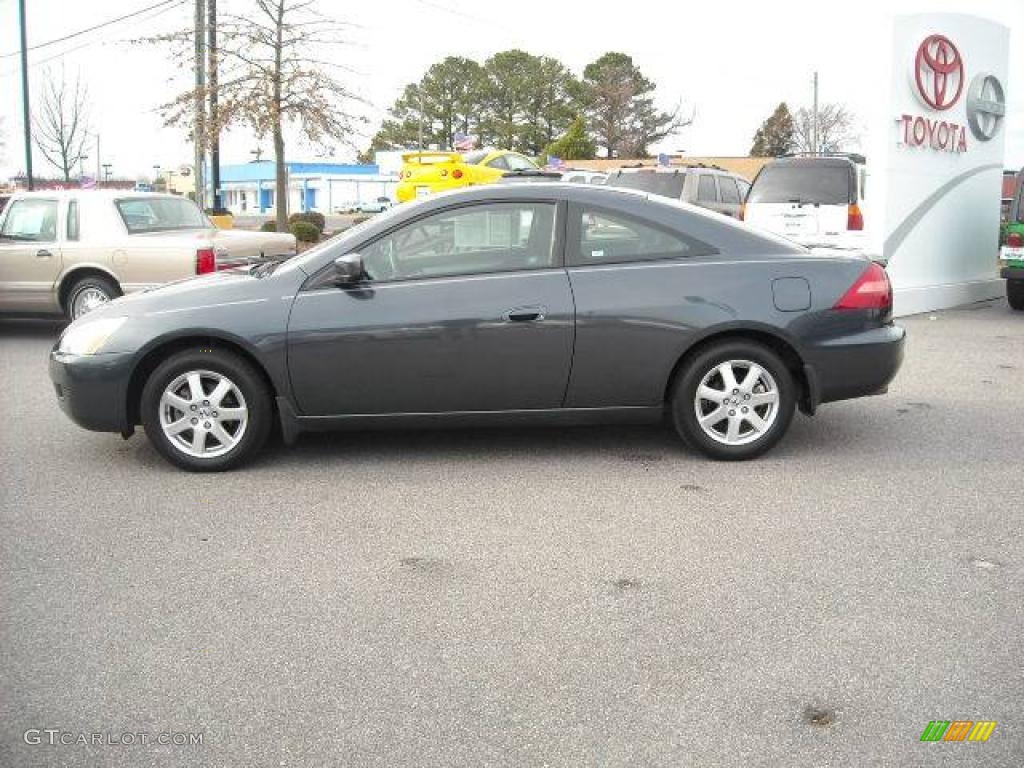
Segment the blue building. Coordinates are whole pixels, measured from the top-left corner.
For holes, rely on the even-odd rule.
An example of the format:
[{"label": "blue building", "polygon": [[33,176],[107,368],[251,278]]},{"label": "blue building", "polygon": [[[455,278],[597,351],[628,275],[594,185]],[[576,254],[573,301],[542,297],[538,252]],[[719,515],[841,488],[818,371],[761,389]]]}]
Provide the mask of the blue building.
[{"label": "blue building", "polygon": [[[288,209],[290,213],[302,211],[317,211],[325,214],[348,209],[357,202],[384,197],[394,200],[399,176],[393,172],[383,172],[377,164],[355,164],[288,162],[286,166],[288,177],[289,201]],[[236,215],[271,214],[276,212],[275,189],[275,164],[271,161],[257,161],[239,165],[229,165],[221,167],[221,190],[222,204]]]}]

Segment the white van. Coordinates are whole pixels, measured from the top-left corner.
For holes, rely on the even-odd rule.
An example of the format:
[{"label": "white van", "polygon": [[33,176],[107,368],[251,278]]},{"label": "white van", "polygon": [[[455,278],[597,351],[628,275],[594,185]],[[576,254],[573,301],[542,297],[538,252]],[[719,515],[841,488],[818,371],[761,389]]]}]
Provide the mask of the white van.
[{"label": "white van", "polygon": [[864,236],[865,220],[863,209],[865,172],[864,157],[857,155],[809,155],[779,158],[764,166],[751,186],[742,211],[743,220],[806,246],[851,249],[861,249],[867,244]]}]

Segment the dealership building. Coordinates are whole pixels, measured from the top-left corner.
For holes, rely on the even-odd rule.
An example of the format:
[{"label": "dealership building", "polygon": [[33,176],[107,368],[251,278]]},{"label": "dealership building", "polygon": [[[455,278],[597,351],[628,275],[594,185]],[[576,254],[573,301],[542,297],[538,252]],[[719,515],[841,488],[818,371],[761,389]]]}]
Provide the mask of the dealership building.
[{"label": "dealership building", "polygon": [[[287,162],[286,167],[289,194],[288,211],[317,211],[325,214],[348,206],[359,201],[371,201],[383,195],[393,200],[398,178],[397,173],[384,171],[376,164],[349,164],[306,162]],[[236,215],[273,214],[276,210],[275,162],[270,161],[257,161],[244,164],[223,166],[221,170],[221,190],[222,204]]]}]

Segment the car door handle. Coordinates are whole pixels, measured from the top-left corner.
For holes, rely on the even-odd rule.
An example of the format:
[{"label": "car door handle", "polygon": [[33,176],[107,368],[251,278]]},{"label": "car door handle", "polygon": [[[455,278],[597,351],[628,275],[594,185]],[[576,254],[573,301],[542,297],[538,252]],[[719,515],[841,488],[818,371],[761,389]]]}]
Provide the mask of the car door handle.
[{"label": "car door handle", "polygon": [[36,258],[43,259],[48,259],[53,257],[53,254],[49,251],[45,249],[41,249],[35,253]]},{"label": "car door handle", "polygon": [[541,306],[530,306],[511,309],[504,313],[503,318],[506,322],[538,322],[544,319],[545,308]]}]

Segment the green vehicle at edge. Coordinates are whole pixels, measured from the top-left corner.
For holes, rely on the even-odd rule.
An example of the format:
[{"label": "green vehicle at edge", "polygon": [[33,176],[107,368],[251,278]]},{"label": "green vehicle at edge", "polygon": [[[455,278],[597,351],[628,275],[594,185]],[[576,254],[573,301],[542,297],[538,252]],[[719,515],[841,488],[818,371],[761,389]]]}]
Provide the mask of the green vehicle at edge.
[{"label": "green vehicle at edge", "polygon": [[1017,177],[1016,189],[1007,219],[1001,231],[1000,244],[1000,276],[1006,279],[1007,300],[1014,310],[1024,310],[1024,170],[1021,170]]}]

